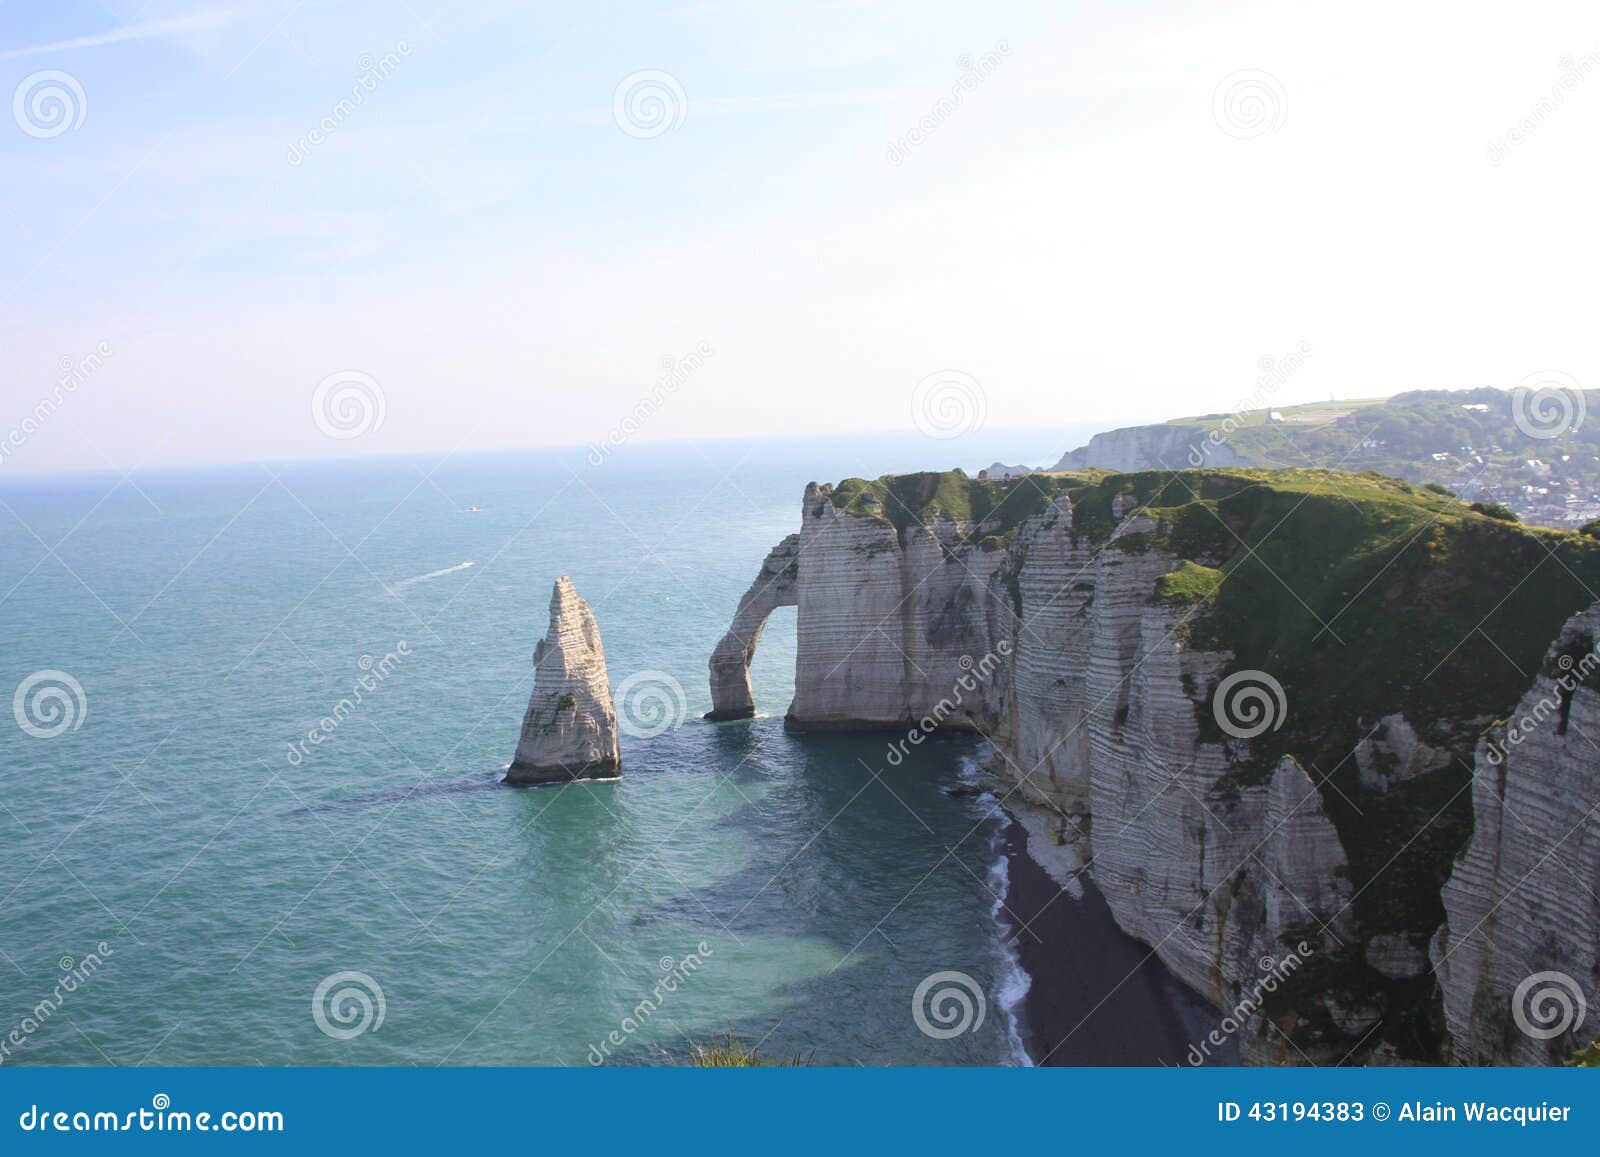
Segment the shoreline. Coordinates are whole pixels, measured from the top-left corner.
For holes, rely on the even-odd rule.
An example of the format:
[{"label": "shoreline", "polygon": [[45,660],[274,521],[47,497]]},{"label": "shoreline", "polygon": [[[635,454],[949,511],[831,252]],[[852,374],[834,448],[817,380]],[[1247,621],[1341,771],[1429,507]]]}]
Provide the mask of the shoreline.
[{"label": "shoreline", "polygon": [[[1041,1066],[1183,1066],[1193,1043],[1215,1027],[1219,1013],[1172,974],[1149,947],[1122,932],[1087,872],[1061,881],[1029,853],[1029,830],[1019,818],[997,804],[996,818],[1003,824],[1000,854],[1005,859],[1008,886],[999,916],[1003,950],[1014,954],[1029,982],[1017,1008],[1022,1039],[1032,1063]],[[1238,1064],[1236,1045],[1209,1058],[1211,1064]]]}]

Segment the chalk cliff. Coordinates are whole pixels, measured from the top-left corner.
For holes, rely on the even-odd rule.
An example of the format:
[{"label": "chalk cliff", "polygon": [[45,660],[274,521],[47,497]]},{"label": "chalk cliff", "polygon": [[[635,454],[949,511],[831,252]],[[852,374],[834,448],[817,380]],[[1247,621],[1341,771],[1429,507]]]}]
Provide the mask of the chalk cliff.
[{"label": "chalk cliff", "polygon": [[[1550,638],[1600,581],[1600,543],[1493,522],[1448,499],[1393,480],[1315,472],[1215,471],[1113,475],[1039,475],[979,482],[953,471],[806,488],[798,537],[782,545],[783,597],[798,605],[796,692],[786,720],[792,730],[968,728],[989,736],[1010,807],[1034,807],[1090,868],[1118,923],[1221,1009],[1240,1009],[1242,1054],[1250,1061],[1437,1060],[1469,1030],[1471,979],[1441,1007],[1425,949],[1446,916],[1440,891],[1472,828],[1466,772],[1477,735],[1523,694],[1512,662],[1532,670]],[[716,708],[744,709],[751,644],[712,659]],[[1589,912],[1572,937],[1590,946],[1583,960],[1568,945],[1543,957],[1593,969],[1594,904],[1569,881],[1555,893]],[[1512,870],[1490,865],[1457,868],[1463,895],[1495,897],[1484,879]],[[1571,790],[1596,803],[1595,764],[1571,748]],[[733,637],[757,638],[761,603],[747,596]],[[1541,755],[1532,813],[1549,812],[1552,787]],[[1530,1059],[1503,1041],[1468,1058]],[[1540,587],[1510,610],[1500,605],[1519,580]],[[1550,548],[1563,558],[1550,573],[1534,564]]]},{"label": "chalk cliff", "polygon": [[1472,783],[1475,831],[1442,894],[1448,918],[1430,946],[1456,1060],[1468,1063],[1557,1064],[1600,1034],[1600,869],[1600,693],[1593,687],[1600,613],[1599,604],[1571,618],[1547,654],[1534,683],[1509,719],[1496,724],[1479,740]]},{"label": "chalk cliff", "polygon": [[535,684],[524,718],[517,751],[504,781],[511,784],[539,784],[583,778],[609,778],[617,775],[620,767],[616,715],[609,686],[601,638],[594,616],[567,576],[563,576],[553,585],[547,633],[535,646]]},{"label": "chalk cliff", "polygon": [[965,528],[950,520],[897,525],[896,496],[863,495],[865,517],[836,506],[829,488],[810,486],[805,493],[799,541],[796,692],[786,720],[791,729],[869,729],[908,725],[949,690],[974,642],[989,638],[987,579],[1000,554],[962,551],[963,565],[949,565]]},{"label": "chalk cliff", "polygon": [[1162,469],[1179,470],[1204,466],[1229,466],[1241,461],[1236,451],[1223,440],[1207,438],[1207,430],[1192,425],[1163,424],[1122,428],[1094,435],[1086,445],[1065,453],[1051,469],[1058,471],[1105,469],[1128,472]]}]

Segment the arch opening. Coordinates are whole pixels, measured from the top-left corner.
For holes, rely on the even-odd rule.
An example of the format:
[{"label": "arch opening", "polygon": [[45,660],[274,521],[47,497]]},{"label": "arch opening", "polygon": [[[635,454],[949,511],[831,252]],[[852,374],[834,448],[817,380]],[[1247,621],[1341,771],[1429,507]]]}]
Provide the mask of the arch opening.
[{"label": "arch opening", "polygon": [[713,709],[705,717],[712,720],[750,719],[755,713],[755,702],[749,670],[764,630],[773,611],[780,607],[798,605],[798,583],[799,534],[791,534],[769,552],[755,580],[742,597],[732,623],[710,657],[709,668]]}]

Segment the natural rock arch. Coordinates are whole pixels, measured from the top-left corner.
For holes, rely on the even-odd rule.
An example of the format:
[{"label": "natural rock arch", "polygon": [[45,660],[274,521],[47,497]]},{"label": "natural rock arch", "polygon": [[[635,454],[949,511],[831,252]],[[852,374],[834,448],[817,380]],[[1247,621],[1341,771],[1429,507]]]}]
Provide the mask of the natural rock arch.
[{"label": "natural rock arch", "polygon": [[749,718],[754,715],[754,697],[748,671],[763,629],[772,611],[780,607],[797,605],[800,535],[796,533],[788,536],[769,552],[756,579],[742,597],[731,625],[715,649],[709,661],[713,709],[704,716],[711,721]]}]

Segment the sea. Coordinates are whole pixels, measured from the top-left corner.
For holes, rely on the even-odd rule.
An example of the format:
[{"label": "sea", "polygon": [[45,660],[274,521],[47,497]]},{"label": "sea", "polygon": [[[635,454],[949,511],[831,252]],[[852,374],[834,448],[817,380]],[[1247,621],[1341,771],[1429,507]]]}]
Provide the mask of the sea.
[{"label": "sea", "polygon": [[[774,613],[752,668],[759,715],[751,722],[708,724],[707,659],[769,548],[797,527],[805,483],[1004,460],[1048,464],[1091,429],[989,431],[946,442],[916,434],[626,445],[250,464],[0,480],[0,694],[13,708],[0,727],[0,1063],[23,1065],[670,1065],[730,1033],[771,1060],[836,1065],[1001,1065],[1029,1063],[1018,1012],[1030,980],[1005,942],[1000,909],[1008,885],[999,822],[987,800],[948,791],[973,781],[982,746],[975,737],[938,738],[890,764],[884,734],[786,734],[781,720],[793,690],[795,611]],[[623,727],[619,780],[529,789],[499,783],[515,747],[554,579],[569,574],[597,617]]]}]

